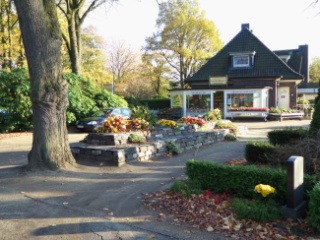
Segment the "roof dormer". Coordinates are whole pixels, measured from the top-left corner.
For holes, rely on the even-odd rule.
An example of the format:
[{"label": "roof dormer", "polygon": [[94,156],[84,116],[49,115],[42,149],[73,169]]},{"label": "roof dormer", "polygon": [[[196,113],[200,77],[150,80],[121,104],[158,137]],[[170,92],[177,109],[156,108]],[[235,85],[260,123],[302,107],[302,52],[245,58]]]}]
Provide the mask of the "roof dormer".
[{"label": "roof dormer", "polygon": [[255,51],[251,52],[233,52],[229,53],[229,54],[231,58],[231,68],[252,68],[254,65],[254,61]]}]

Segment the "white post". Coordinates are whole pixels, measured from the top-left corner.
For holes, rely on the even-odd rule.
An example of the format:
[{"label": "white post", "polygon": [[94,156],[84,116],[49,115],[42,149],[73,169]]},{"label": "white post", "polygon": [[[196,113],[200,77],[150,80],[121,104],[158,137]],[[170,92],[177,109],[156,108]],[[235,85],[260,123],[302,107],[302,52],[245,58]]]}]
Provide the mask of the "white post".
[{"label": "white post", "polygon": [[187,103],[186,98],[187,100],[186,96],[186,92],[184,91],[183,91],[183,116],[186,117],[186,113]]}]

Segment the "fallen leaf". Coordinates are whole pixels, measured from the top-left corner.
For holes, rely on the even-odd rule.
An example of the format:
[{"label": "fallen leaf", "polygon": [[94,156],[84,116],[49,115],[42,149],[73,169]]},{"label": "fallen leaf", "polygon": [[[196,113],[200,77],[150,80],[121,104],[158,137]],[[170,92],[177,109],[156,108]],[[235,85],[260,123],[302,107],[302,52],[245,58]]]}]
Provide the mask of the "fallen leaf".
[{"label": "fallen leaf", "polygon": [[208,228],[207,226],[207,231],[210,232],[214,231],[214,230],[210,225]]}]

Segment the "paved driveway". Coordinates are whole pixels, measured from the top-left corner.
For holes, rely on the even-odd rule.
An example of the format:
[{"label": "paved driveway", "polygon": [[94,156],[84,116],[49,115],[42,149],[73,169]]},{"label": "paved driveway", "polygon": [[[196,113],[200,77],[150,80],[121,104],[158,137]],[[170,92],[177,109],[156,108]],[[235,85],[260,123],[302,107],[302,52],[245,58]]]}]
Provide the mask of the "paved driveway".
[{"label": "paved driveway", "polygon": [[[142,163],[138,162],[119,167],[94,166],[86,163],[80,164],[69,170],[33,172],[24,172],[22,166],[27,163],[27,154],[31,147],[32,138],[31,134],[22,135],[18,137],[1,139],[0,144],[0,239],[99,239],[124,239],[180,239],[228,239],[223,235],[195,230],[184,227],[176,227],[169,222],[157,222],[157,213],[148,210],[143,207],[140,200],[145,194],[169,188],[174,180],[178,178],[184,178],[184,168],[186,160],[194,157],[200,160],[208,160],[220,162],[244,156],[244,147],[247,140],[252,139],[264,139],[270,129],[289,126],[300,126],[307,127],[311,120],[302,121],[266,122],[235,122],[236,125],[244,126],[248,128],[247,134],[242,136],[238,142],[219,142],[203,148],[196,152],[190,151],[176,157],[159,159]],[[83,139],[86,134],[81,133],[69,133],[69,142],[76,142]]]}]

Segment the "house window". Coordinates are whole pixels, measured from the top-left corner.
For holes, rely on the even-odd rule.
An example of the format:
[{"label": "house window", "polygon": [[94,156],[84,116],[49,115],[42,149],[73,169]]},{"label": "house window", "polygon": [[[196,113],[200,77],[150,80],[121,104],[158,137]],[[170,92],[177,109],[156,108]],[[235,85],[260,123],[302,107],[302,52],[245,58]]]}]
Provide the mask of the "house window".
[{"label": "house window", "polygon": [[249,66],[250,61],[249,59],[249,55],[239,55],[237,56],[233,56],[233,67],[249,67],[250,65]]}]

